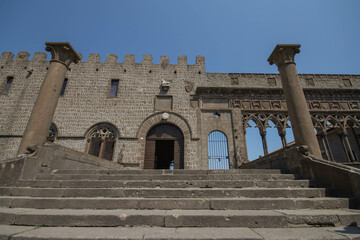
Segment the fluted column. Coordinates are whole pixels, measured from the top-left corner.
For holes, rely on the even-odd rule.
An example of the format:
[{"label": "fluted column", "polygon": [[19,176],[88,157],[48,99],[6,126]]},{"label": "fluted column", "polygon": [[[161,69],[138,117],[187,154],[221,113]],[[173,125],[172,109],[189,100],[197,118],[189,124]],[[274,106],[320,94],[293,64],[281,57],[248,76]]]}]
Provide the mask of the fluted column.
[{"label": "fluted column", "polygon": [[32,111],[26,128],[24,132],[23,137],[18,150],[18,155],[21,154],[26,153],[28,145],[40,145],[45,143],[56,108],[65,76],[69,66],[72,62],[77,63],[82,57],[75,51],[69,43],[65,42],[46,42],[46,51],[50,51],[52,56],[49,67]]},{"label": "fluted column", "polygon": [[306,145],[309,149],[309,153],[319,158],[322,158],[320,149],[314,130],[310,114],[302,87],[301,86],[294,60],[295,54],[300,52],[300,44],[278,44],[273,51],[268,59],[271,66],[274,62],[276,64],[280,73],[283,89],[293,131],[296,145]]}]

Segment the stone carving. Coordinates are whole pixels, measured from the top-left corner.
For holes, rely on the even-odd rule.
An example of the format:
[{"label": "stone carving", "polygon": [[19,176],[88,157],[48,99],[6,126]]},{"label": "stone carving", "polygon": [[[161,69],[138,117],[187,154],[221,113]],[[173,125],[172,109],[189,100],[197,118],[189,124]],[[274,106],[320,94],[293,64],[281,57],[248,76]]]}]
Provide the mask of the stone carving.
[{"label": "stone carving", "polygon": [[107,127],[102,127],[104,128],[100,128],[95,131],[91,134],[91,138],[99,138],[103,139],[103,140],[107,138],[111,139],[115,139],[116,135],[114,131],[111,129]]},{"label": "stone carving", "polygon": [[339,102],[330,102],[330,108],[333,109],[341,109],[340,104]]},{"label": "stone carving", "polygon": [[239,100],[232,100],[231,102],[231,106],[234,108],[241,108],[241,101]]},{"label": "stone carving", "polygon": [[[231,108],[239,108],[245,110],[267,110],[282,111],[282,112],[287,110],[287,106],[284,100],[249,100],[231,99]],[[360,102],[356,101],[328,101],[308,100],[307,103],[310,111],[321,111],[323,112],[331,110],[339,111],[345,111],[354,110],[358,111],[360,108]]]},{"label": "stone carving", "polygon": [[239,83],[239,79],[236,77],[231,77],[231,84],[234,85],[238,85]]},{"label": "stone carving", "polygon": [[170,82],[168,81],[166,81],[163,79],[162,78],[161,89],[166,92],[167,91],[169,90],[170,86]]},{"label": "stone carving", "polygon": [[267,80],[269,85],[272,86],[276,86],[277,84],[276,83],[276,79],[274,78],[268,78]]},{"label": "stone carving", "polygon": [[310,108],[313,109],[321,109],[321,105],[319,101],[313,101],[311,102],[310,103]]},{"label": "stone carving", "polygon": [[350,103],[350,108],[355,110],[359,110],[360,108],[359,107],[359,103],[354,101],[350,101],[349,105]]},{"label": "stone carving", "polygon": [[260,101],[252,101],[252,107],[255,109],[260,109],[261,108]]},{"label": "stone carving", "polygon": [[306,85],[309,86],[315,86],[314,81],[312,78],[306,78],[305,81]]},{"label": "stone carving", "polygon": [[185,88],[186,92],[191,92],[193,90],[194,84],[194,83],[187,81],[185,83]]},{"label": "stone carving", "polygon": [[281,109],[281,102],[279,101],[272,101],[271,104],[273,109]]}]

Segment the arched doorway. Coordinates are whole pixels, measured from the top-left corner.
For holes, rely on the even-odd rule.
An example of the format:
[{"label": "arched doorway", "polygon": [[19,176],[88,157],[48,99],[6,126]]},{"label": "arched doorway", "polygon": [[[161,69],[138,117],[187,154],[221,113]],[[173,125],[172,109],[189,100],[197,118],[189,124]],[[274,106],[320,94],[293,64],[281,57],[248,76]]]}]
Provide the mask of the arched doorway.
[{"label": "arched doorway", "polygon": [[228,145],[227,138],[225,134],[219,131],[212,131],[208,136],[208,147],[209,165],[209,169],[213,170],[218,169],[229,169],[229,162]]},{"label": "arched doorway", "polygon": [[147,134],[145,150],[144,169],[184,169],[184,138],[182,133],[180,129],[173,125],[167,124],[162,124],[151,128]]}]

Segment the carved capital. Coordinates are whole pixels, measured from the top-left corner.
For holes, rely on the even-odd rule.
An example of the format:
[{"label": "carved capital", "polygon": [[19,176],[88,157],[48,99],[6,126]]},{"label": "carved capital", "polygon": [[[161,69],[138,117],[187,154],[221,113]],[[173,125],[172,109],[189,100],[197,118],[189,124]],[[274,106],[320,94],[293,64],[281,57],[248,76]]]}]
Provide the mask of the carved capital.
[{"label": "carved capital", "polygon": [[59,62],[63,64],[67,67],[69,67],[69,66],[72,62],[77,63],[82,59],[81,55],[76,52],[68,42],[45,42],[46,46],[45,50],[51,52],[52,57],[51,62]]},{"label": "carved capital", "polygon": [[269,64],[271,65],[275,63],[279,69],[283,64],[295,63],[294,60],[295,55],[300,52],[300,44],[277,44],[275,48],[268,59]]}]

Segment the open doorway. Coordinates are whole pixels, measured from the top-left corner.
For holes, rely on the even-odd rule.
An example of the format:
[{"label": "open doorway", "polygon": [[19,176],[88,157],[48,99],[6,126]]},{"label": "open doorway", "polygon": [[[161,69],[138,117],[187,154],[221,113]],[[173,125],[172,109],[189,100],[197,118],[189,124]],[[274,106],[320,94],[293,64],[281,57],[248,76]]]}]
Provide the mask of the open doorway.
[{"label": "open doorway", "polygon": [[173,169],[174,165],[174,140],[156,140],[155,147],[155,169]]},{"label": "open doorway", "polygon": [[174,125],[168,124],[162,124],[152,127],[147,134],[146,141],[145,150],[144,165],[144,169],[184,169],[184,138],[182,133],[180,129]]}]

